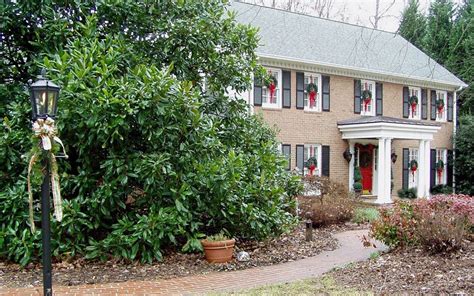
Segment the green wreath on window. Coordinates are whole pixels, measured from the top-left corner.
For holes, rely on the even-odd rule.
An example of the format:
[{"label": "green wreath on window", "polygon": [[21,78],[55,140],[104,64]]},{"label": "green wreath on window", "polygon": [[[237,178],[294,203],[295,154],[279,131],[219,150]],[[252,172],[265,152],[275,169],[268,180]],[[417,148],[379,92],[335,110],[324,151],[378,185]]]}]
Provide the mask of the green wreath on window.
[{"label": "green wreath on window", "polygon": [[271,74],[269,74],[267,78],[266,80],[265,78],[265,84],[264,84],[267,88],[276,87],[278,86],[278,81],[275,75]]},{"label": "green wreath on window", "polygon": [[310,157],[305,163],[305,167],[310,170],[310,175],[313,175],[314,170],[317,168],[317,161],[315,157]]},{"label": "green wreath on window", "polygon": [[364,101],[369,100],[373,99],[372,98],[372,92],[370,90],[366,89],[367,90],[363,90],[361,97]]},{"label": "green wreath on window", "polygon": [[313,92],[317,93],[318,91],[318,87],[315,83],[311,82],[307,84],[306,90],[309,95],[312,91]]}]

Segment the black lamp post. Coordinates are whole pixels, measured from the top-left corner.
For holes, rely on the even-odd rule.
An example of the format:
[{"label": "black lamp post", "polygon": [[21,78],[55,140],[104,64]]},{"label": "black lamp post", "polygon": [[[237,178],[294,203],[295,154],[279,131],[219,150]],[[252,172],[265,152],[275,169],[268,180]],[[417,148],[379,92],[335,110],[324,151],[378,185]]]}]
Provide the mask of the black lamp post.
[{"label": "black lamp post", "polygon": [[[43,259],[43,285],[44,295],[47,296],[52,295],[52,275],[51,252],[50,212],[50,171],[48,157],[43,157],[44,175],[43,182],[41,187],[42,235]],[[38,76],[38,80],[30,85],[31,100],[32,108],[32,120],[35,121],[38,119],[55,118],[57,109],[57,103],[60,87],[45,78],[45,70],[43,69],[40,76]],[[49,152],[43,151],[43,155]]]}]

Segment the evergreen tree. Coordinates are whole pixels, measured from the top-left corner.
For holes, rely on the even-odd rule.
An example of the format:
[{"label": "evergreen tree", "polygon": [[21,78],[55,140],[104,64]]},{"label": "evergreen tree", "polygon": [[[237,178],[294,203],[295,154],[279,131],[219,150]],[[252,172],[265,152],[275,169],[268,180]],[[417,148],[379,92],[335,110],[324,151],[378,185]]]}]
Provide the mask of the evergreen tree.
[{"label": "evergreen tree", "polygon": [[411,0],[408,5],[403,11],[399,29],[399,34],[407,40],[416,46],[421,49],[423,48],[423,39],[425,34],[426,28],[426,19],[424,15],[419,11],[419,4],[418,0]]},{"label": "evergreen tree", "polygon": [[454,16],[454,5],[452,0],[435,0],[430,7],[427,22],[426,34],[424,40],[424,49],[431,57],[441,64],[445,65],[450,53],[450,46],[451,34],[453,30]]}]

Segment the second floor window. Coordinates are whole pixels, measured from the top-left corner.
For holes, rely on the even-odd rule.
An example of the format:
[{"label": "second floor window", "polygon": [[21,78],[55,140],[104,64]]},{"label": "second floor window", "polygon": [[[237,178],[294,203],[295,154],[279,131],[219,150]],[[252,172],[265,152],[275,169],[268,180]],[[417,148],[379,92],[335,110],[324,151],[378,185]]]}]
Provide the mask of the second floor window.
[{"label": "second floor window", "polygon": [[312,111],[321,112],[321,75],[312,73],[304,73],[304,110],[308,111]]},{"label": "second floor window", "polygon": [[375,82],[373,81],[365,80],[361,80],[361,115],[375,116]]},{"label": "second floor window", "polygon": [[280,92],[281,86],[281,70],[277,69],[272,69],[268,68],[267,71],[269,78],[264,84],[262,88],[262,106],[270,108],[281,108],[281,90]]},{"label": "second floor window", "polygon": [[421,89],[416,87],[409,87],[409,118],[414,119],[420,119],[421,111]]},{"label": "second floor window", "polygon": [[447,96],[447,92],[445,91],[436,91],[436,97],[435,101],[436,109],[436,120],[439,121],[446,121],[446,116]]}]

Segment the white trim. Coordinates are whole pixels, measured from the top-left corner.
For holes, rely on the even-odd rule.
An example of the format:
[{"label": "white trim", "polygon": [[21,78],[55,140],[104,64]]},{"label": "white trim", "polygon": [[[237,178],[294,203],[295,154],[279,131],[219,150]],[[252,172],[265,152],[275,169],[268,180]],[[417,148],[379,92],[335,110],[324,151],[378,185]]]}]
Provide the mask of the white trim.
[{"label": "white trim", "polygon": [[442,128],[439,126],[416,125],[380,122],[378,123],[354,124],[346,125],[339,125],[338,127],[342,134],[342,139],[354,139],[375,138],[379,138],[383,137],[387,138],[423,140],[432,140],[435,133]]},{"label": "white trim", "polygon": [[[447,120],[448,105],[447,95],[447,91],[443,90],[435,90],[436,94],[436,98],[435,103],[437,99],[438,101],[439,94],[443,94],[444,96],[443,100],[444,102],[444,107],[443,114],[442,118],[439,118],[438,115],[438,109],[436,105],[435,107],[436,121],[439,122],[446,122]],[[454,109],[453,110],[454,112]]]},{"label": "white trim", "polygon": [[360,114],[363,116],[375,116],[376,112],[376,85],[375,81],[371,80],[361,80],[361,95],[365,88],[365,84],[369,84],[368,85],[369,90],[372,85],[372,91],[371,89],[372,95],[371,102],[369,108],[370,106],[370,111],[369,109],[366,113],[363,101],[361,97],[361,110]]},{"label": "white trim", "polygon": [[398,84],[419,86],[419,87],[435,89],[448,89],[454,91],[461,87],[464,88],[469,86],[463,82],[457,83],[446,81],[430,79],[423,77],[414,76],[383,71],[371,70],[363,68],[349,66],[323,62],[316,62],[311,60],[275,55],[260,53],[256,53],[261,63],[270,66],[293,69],[297,69],[305,71],[344,76],[355,78],[375,80],[376,81],[390,82]]},{"label": "white trim", "polygon": [[[316,148],[317,158],[317,164],[315,172],[316,177],[317,176],[321,176],[322,172],[322,146],[321,144],[309,143],[305,143],[303,146],[303,163],[307,162],[306,155],[307,157],[306,149],[312,146],[315,150]],[[305,175],[309,173],[307,168],[305,166],[303,169],[303,174]]]},{"label": "white trim", "polygon": [[264,95],[264,91],[267,92],[266,86],[262,84],[262,108],[267,109],[281,109],[282,107],[282,70],[279,68],[265,67],[266,71],[268,72],[277,73],[278,77],[277,76],[276,95],[276,104],[265,102],[264,103],[264,98],[267,99]]},{"label": "white trim", "polygon": [[[304,72],[304,95],[303,99],[304,111],[311,112],[322,112],[322,78],[321,74],[317,73],[309,72]],[[316,104],[315,108],[309,108],[309,100],[305,85],[307,85],[306,82],[306,77],[309,77],[307,76],[313,77],[318,80],[317,83],[318,90],[316,98]]]}]

